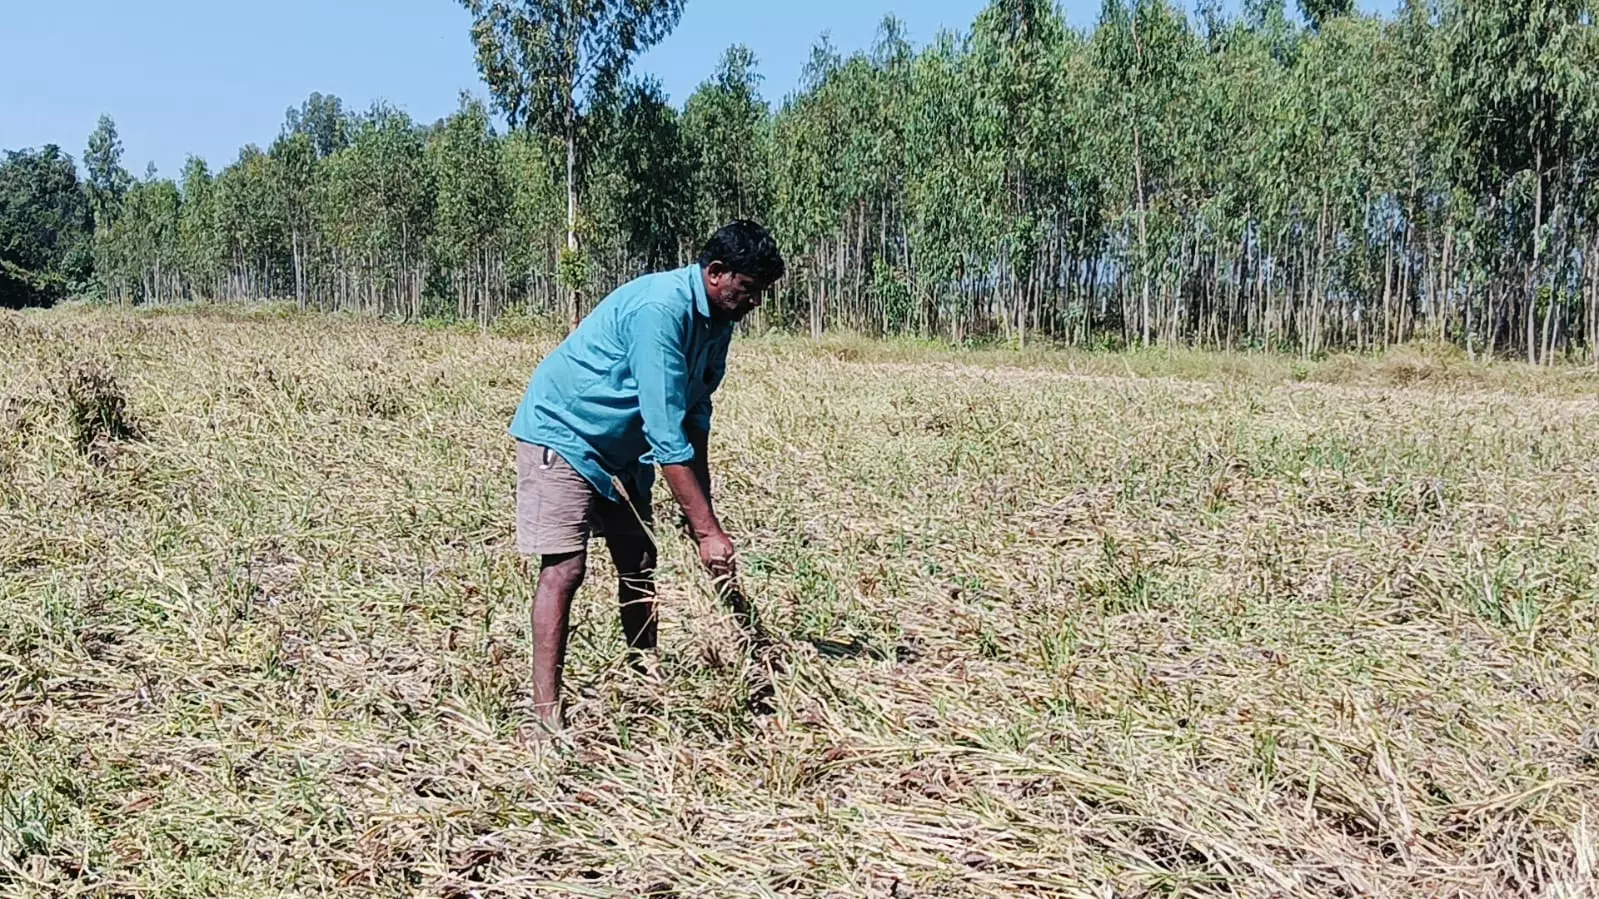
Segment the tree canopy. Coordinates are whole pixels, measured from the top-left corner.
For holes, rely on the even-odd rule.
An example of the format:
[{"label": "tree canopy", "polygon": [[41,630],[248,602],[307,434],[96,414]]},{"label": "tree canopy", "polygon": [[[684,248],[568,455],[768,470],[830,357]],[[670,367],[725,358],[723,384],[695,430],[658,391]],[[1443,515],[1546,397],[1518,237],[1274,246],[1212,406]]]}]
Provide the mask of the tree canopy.
[{"label": "tree canopy", "polygon": [[656,82],[628,76],[627,60],[675,24],[682,3],[590,3],[588,19],[568,21],[569,4],[469,2],[492,105],[467,97],[446,120],[424,125],[387,106],[353,113],[336,97],[316,93],[292,109],[266,151],[249,146],[219,171],[192,159],[177,180],[128,177],[114,123],[104,118],[89,141],[81,183],[54,149],[10,157],[0,234],[46,234],[50,215],[72,222],[55,242],[8,237],[6,264],[65,285],[86,282],[105,296],[132,302],[293,297],[306,307],[488,319],[508,308],[569,314],[563,282],[592,297],[641,272],[688,261],[712,228],[738,215],[768,222],[791,260],[790,274],[753,326],[916,334],[952,339],[1264,347],[1310,354],[1427,339],[1537,361],[1599,353],[1599,47],[1592,0],[1407,0],[1392,17],[1367,15],[1348,3],[1248,0],[1236,16],[1209,2],[1190,15],[1169,0],[1105,0],[1093,28],[1073,29],[1046,0],[993,0],[968,29],[912,45],[898,20],[886,19],[873,46],[848,55],[819,40],[799,86],[774,102],[763,95],[759,59],[735,44],[682,104],[670,103]]},{"label": "tree canopy", "polygon": [[[667,36],[681,17],[684,0],[459,0],[473,15],[471,34],[479,69],[498,107],[513,125],[563,137],[566,150],[567,240],[570,254],[579,249],[578,207],[583,177],[585,119],[592,108],[611,99],[634,57]],[[580,314],[574,290],[571,309],[574,320]]]},{"label": "tree canopy", "polygon": [[56,146],[49,145],[40,150],[8,151],[0,165],[0,306],[17,307],[53,300],[72,289],[84,287],[92,265],[90,241],[92,222],[88,191],[79,182],[74,161]]}]

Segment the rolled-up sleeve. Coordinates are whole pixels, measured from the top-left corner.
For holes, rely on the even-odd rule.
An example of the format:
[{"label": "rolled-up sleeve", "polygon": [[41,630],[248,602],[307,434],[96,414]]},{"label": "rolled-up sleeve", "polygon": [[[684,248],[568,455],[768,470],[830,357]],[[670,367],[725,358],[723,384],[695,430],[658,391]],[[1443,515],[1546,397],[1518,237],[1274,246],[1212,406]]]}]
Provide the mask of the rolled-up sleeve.
[{"label": "rolled-up sleeve", "polygon": [[666,465],[687,463],[694,458],[695,452],[685,433],[687,372],[686,351],[688,321],[665,304],[645,303],[632,314],[631,333],[630,366],[638,387],[639,401],[646,437],[657,464]]}]

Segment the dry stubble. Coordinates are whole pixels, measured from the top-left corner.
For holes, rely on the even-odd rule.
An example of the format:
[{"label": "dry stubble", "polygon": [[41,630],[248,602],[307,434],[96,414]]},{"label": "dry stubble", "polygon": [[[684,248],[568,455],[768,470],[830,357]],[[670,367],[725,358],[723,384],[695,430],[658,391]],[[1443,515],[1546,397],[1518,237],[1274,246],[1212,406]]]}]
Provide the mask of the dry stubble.
[{"label": "dry stubble", "polygon": [[[732,896],[1593,896],[1599,840],[1598,402],[1547,390],[1309,385],[1273,377],[1163,379],[1095,376],[938,360],[869,361],[782,341],[740,343],[714,437],[722,507],[743,549],[747,585],[789,653],[769,718],[751,718],[742,702],[750,673],[686,546],[666,547],[663,672],[657,681],[629,673],[601,563],[581,598],[568,674],[576,697],[569,742],[526,745],[527,593],[511,549],[511,451],[503,430],[545,342],[337,320],[68,312],[0,318],[0,893],[26,895]],[[114,406],[123,425],[93,425]]]}]

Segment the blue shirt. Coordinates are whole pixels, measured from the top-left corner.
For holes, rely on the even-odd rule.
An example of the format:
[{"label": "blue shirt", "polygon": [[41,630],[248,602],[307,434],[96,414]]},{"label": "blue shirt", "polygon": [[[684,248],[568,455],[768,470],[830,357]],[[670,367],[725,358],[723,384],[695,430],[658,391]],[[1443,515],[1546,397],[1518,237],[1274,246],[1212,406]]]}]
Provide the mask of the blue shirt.
[{"label": "blue shirt", "polygon": [[538,365],[509,429],[513,438],[557,451],[606,498],[621,499],[611,479],[614,474],[633,497],[647,497],[654,481],[653,462],[664,465],[691,462],[695,455],[684,425],[709,432],[713,394],[724,377],[733,324],[712,321],[700,265],[694,264],[680,269],[644,276],[620,287],[596,306],[577,328]]}]

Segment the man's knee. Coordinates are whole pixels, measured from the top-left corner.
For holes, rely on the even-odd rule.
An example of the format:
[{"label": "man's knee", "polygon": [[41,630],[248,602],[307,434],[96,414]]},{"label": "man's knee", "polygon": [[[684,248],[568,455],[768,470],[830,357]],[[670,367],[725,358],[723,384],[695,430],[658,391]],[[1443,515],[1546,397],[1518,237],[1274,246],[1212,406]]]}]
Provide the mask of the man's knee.
[{"label": "man's knee", "polygon": [[543,556],[539,578],[540,586],[546,585],[566,593],[574,593],[582,584],[586,576],[586,551],[568,554]]},{"label": "man's knee", "polygon": [[645,536],[629,537],[613,537],[606,543],[611,551],[611,561],[616,564],[617,574],[653,574],[656,569],[656,546]]},{"label": "man's knee", "polygon": [[657,563],[657,555],[653,544],[646,539],[640,540],[613,540],[609,545],[613,563],[621,580],[625,585],[634,584],[646,587],[652,583]]}]

